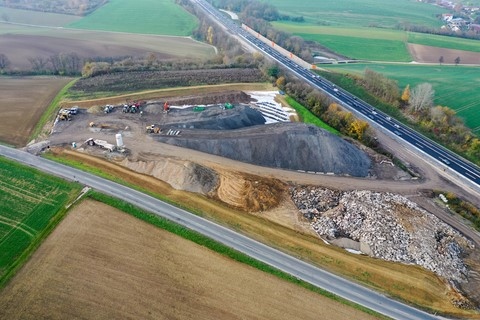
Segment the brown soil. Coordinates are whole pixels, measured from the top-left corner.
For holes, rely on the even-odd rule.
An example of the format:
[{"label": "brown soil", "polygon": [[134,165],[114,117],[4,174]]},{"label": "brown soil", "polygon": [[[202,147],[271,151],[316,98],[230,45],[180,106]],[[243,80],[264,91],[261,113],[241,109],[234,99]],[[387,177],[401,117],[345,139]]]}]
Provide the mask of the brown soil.
[{"label": "brown soil", "polygon": [[156,319],[315,319],[319,317],[329,319],[374,319],[363,313],[243,264],[235,262],[196,244],[169,233],[103,204],[88,200],[75,207],[4,290],[0,294],[0,318],[5,319],[123,319],[127,318]]},{"label": "brown soil", "polygon": [[0,84],[0,112],[2,116],[0,118],[0,141],[17,146],[24,146],[27,142],[35,126],[44,112],[58,92],[62,88],[73,79],[62,77],[2,77]]},{"label": "brown soil", "polygon": [[439,59],[443,56],[444,60],[443,64],[455,64],[455,59],[460,56],[460,64],[469,64],[478,65],[480,61],[480,53],[478,52],[442,48],[429,46],[416,44],[408,44],[408,48],[415,62],[424,63],[430,63],[439,64]]},{"label": "brown soil", "polygon": [[187,37],[178,37],[132,34],[116,32],[104,32],[55,28],[21,27],[19,31],[17,26],[3,24],[4,31],[0,36],[0,46],[3,52],[9,59],[11,63],[10,68],[23,70],[32,68],[28,58],[42,57],[47,61],[50,56],[62,53],[75,53],[82,59],[100,57],[114,58],[131,56],[136,57],[145,57],[150,53],[154,53],[159,60],[177,58],[206,58],[212,55],[215,50],[211,47]]}]

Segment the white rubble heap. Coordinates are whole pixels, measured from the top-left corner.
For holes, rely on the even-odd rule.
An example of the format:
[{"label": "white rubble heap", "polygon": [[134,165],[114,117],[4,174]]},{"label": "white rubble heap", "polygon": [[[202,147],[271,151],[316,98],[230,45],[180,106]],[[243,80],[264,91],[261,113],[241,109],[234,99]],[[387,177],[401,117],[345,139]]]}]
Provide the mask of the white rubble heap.
[{"label": "white rubble heap", "polygon": [[342,238],[348,238],[360,243],[360,247],[362,252],[376,258],[409,264],[417,264],[448,280],[462,282],[467,281],[467,268],[461,257],[469,249],[473,249],[473,243],[451,227],[432,214],[422,209],[415,203],[400,195],[367,191],[354,191],[342,192],[318,187],[292,189],[292,198],[302,214],[311,220],[313,229],[323,238],[327,240]]}]

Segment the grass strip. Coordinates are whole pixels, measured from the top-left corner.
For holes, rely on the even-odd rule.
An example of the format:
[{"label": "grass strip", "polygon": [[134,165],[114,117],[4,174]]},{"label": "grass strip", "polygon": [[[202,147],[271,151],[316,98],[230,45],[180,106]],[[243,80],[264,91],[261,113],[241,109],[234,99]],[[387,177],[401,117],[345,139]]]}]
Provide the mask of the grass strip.
[{"label": "grass strip", "polygon": [[74,79],[61,89],[59,93],[55,97],[50,104],[37,123],[29,139],[31,141],[39,136],[47,122],[51,120],[55,117],[58,110],[57,109],[59,102],[62,101],[67,92],[70,88],[78,79]]},{"label": "grass strip", "polygon": [[177,224],[166,219],[143,210],[122,200],[111,197],[96,191],[89,191],[88,196],[92,199],[102,202],[129,214],[141,220],[205,247],[222,255],[230,258],[238,262],[246,264],[259,270],[265,272],[319,294],[333,300],[366,313],[382,319],[389,319],[388,317],[367,308],[345,299],[293,276],[229,247],[207,237],[197,232]]},{"label": "grass strip", "polygon": [[316,126],[326,130],[331,133],[337,135],[341,135],[341,133],[337,130],[333,128],[321,120],[307,109],[307,108],[290,97],[286,97],[285,100],[291,107],[295,109],[297,113],[300,117],[303,123],[312,124]]}]

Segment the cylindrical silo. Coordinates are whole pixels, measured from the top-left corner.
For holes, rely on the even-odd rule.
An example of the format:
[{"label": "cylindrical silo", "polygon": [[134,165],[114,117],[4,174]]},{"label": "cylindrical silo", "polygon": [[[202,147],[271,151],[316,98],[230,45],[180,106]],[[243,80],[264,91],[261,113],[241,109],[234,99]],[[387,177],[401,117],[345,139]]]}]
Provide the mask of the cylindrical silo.
[{"label": "cylindrical silo", "polygon": [[115,135],[116,139],[117,147],[120,148],[124,146],[123,141],[122,135],[119,132],[117,135],[116,133],[116,137]]}]

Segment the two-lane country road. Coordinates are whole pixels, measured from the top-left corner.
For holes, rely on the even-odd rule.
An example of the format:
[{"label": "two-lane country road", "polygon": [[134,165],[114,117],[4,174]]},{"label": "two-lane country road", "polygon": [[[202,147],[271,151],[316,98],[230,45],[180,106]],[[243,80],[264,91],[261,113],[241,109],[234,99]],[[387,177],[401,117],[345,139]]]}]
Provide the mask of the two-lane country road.
[{"label": "two-lane country road", "polygon": [[376,292],[334,275],[247,237],[190,213],[135,190],[85,172],[39,157],[35,156],[23,151],[0,145],[0,154],[6,157],[65,179],[76,180],[85,185],[91,187],[104,193],[121,199],[152,213],[170,220],[202,234],[298,278],[318,287],[395,319],[441,319],[427,313],[389,298]]}]

